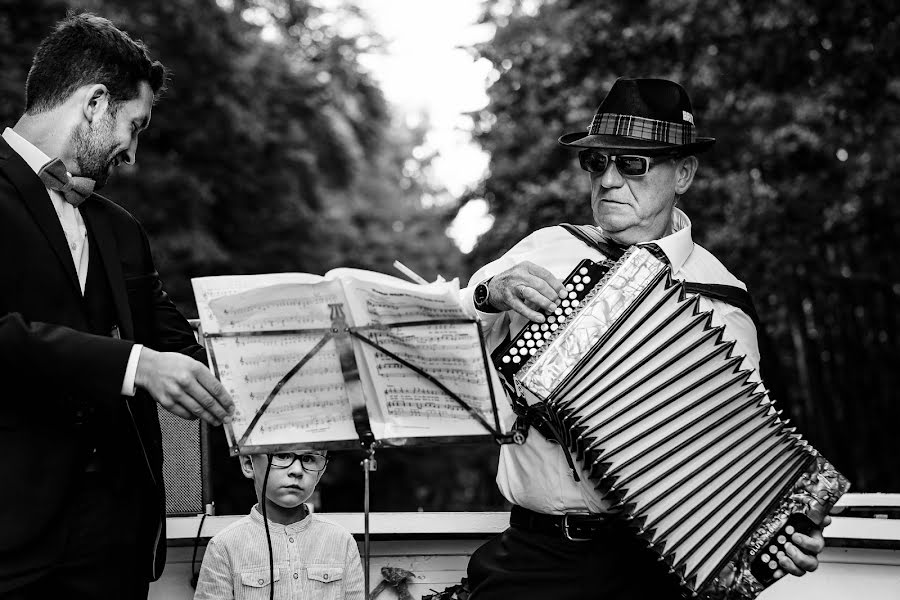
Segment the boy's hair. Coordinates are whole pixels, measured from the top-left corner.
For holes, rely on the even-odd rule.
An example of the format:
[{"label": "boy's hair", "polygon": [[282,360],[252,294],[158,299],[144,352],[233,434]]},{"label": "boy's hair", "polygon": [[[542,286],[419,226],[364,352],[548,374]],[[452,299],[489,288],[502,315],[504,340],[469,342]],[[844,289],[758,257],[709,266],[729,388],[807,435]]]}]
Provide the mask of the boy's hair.
[{"label": "boy's hair", "polygon": [[165,89],[167,72],[161,62],[151,60],[147,47],[140,41],[135,41],[126,33],[118,29],[107,19],[88,13],[77,14],[70,12],[66,19],[59,22],[53,32],[42,41],[36,52],[26,81],[25,92],[26,114],[37,114],[60,106],[75,90],[85,85],[104,84],[109,91],[113,112],[120,104],[138,97],[140,82],[146,81],[157,98]]}]

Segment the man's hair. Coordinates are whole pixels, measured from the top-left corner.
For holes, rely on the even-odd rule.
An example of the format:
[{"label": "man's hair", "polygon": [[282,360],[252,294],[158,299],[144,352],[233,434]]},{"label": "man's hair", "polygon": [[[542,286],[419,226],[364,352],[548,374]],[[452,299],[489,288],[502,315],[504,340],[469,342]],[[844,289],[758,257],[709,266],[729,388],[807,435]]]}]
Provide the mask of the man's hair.
[{"label": "man's hair", "polygon": [[107,19],[88,13],[75,14],[70,12],[66,19],[59,22],[54,31],[41,42],[35,54],[26,82],[25,93],[26,113],[33,114],[44,112],[60,105],[79,88],[86,85],[103,84],[109,91],[113,112],[120,104],[138,97],[140,82],[145,81],[149,84],[156,99],[164,92],[167,73],[165,67],[158,61],[151,60],[147,47],[140,41],[135,41],[126,33],[118,29]]}]

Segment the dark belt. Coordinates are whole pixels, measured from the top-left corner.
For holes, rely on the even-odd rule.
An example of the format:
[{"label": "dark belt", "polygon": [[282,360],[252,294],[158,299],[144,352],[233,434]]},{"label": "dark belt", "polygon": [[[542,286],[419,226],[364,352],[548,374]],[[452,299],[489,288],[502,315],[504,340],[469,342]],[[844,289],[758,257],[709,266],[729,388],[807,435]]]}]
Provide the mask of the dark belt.
[{"label": "dark belt", "polygon": [[515,527],[531,531],[561,536],[572,541],[585,541],[597,539],[609,532],[612,525],[612,520],[601,514],[586,512],[570,512],[563,515],[552,515],[535,512],[514,504],[511,510],[510,517],[510,524]]}]

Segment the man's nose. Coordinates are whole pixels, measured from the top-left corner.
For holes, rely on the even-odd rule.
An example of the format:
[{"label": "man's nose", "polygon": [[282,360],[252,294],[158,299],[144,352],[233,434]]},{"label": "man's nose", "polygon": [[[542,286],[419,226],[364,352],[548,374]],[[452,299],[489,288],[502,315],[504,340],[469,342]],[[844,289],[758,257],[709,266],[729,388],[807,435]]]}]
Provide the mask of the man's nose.
[{"label": "man's nose", "polygon": [[136,159],[136,155],[138,143],[137,140],[132,140],[129,146],[122,154],[122,159],[125,164],[131,165],[135,163]]},{"label": "man's nose", "polygon": [[610,160],[604,172],[600,176],[600,183],[603,188],[617,188],[624,185],[624,179],[620,173],[614,161]]}]

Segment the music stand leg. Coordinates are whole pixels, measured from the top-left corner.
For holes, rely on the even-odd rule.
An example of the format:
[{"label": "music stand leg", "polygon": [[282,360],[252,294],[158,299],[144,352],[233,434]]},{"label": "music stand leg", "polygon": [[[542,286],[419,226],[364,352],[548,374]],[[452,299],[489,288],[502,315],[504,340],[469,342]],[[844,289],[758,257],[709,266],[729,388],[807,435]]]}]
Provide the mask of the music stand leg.
[{"label": "music stand leg", "polygon": [[368,449],[368,456],[361,462],[364,472],[364,547],[363,558],[365,598],[368,599],[370,592],[370,530],[369,526],[370,504],[370,472],[377,470],[377,463],[374,458],[374,448],[370,446]]}]

